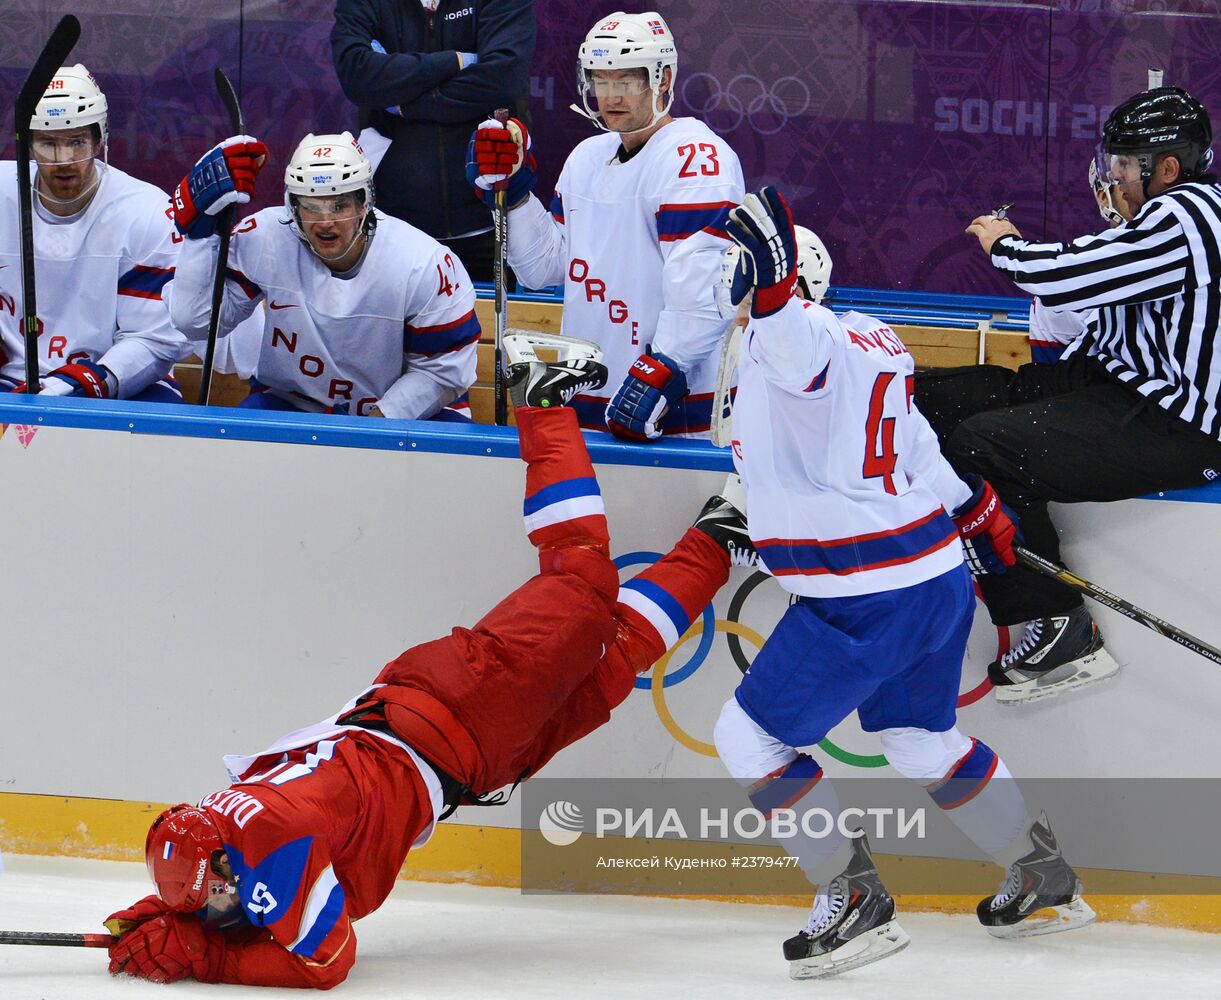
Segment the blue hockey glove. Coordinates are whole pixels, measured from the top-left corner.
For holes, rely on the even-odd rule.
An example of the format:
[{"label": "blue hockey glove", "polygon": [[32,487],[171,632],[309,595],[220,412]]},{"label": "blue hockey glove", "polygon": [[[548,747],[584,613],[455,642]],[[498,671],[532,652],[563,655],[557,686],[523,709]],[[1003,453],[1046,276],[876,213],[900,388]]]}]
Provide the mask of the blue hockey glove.
[{"label": "blue hockey glove", "polygon": [[68,396],[98,398],[110,398],[117,387],[117,383],[112,373],[106,367],[84,360],[63,366],[49,373],[44,380],[41,394],[51,396]]},{"label": "blue hockey glove", "polygon": [[605,418],[609,428],[615,435],[639,441],[653,440],[661,436],[660,421],[668,410],[679,403],[686,395],[688,390],[686,377],[675,361],[663,354],[647,350],[632,365],[625,380],[606,409]]},{"label": "blue hockey glove", "polygon": [[172,200],[175,225],[181,233],[192,239],[207,238],[215,233],[219,214],[228,205],[249,203],[254,190],[255,180],[267,158],[267,148],[262,141],[243,135],[229,138],[215,146],[199,160],[177,187]]},{"label": "blue hockey glove", "polygon": [[730,211],[726,229],[730,236],[742,248],[741,283],[735,276],[734,291],[740,301],[748,282],[754,284],[755,292],[750,314],[755,317],[765,317],[778,311],[793,297],[797,278],[797,251],[791,214],[786,201],[776,189],[769,186],[754,194],[747,195],[742,205]]},{"label": "blue hockey glove", "polygon": [[1003,573],[1017,561],[1012,546],[1021,539],[1016,516],[1004,506],[990,484],[977,474],[969,474],[962,479],[972,490],[972,496],[952,514],[960,535],[968,568],[976,575]]},{"label": "blue hockey glove", "polygon": [[466,175],[479,197],[491,208],[495,208],[495,191],[504,189],[508,208],[514,208],[528,197],[533,188],[537,166],[532,150],[532,142],[525,124],[513,117],[503,124],[492,119],[482,122],[472,135],[468,148]]}]

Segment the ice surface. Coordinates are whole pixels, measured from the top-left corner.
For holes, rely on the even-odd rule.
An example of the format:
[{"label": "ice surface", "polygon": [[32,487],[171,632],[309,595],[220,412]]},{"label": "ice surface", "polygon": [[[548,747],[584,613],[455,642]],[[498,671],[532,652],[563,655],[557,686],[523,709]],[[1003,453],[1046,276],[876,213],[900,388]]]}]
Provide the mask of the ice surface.
[{"label": "ice surface", "polygon": [[[350,978],[329,996],[357,998],[529,998],[702,998],[810,997],[819,1000],[943,1000],[1026,997],[1120,1000],[1171,996],[1178,1000],[1221,997],[1221,936],[1109,923],[1019,943],[993,940],[969,917],[911,913],[902,917],[913,944],[902,954],[830,981],[790,983],[779,943],[804,924],[805,913],[794,908],[624,897],[526,896],[511,890],[401,882],[381,910],[358,923],[359,957]],[[148,893],[149,886],[143,865],[10,855],[0,885],[0,929],[100,932],[100,918]],[[106,975],[106,954],[94,949],[0,946],[0,998],[7,1000],[98,1000],[211,996],[214,1000],[303,998],[303,991],[213,986],[189,982],[166,987]]]}]

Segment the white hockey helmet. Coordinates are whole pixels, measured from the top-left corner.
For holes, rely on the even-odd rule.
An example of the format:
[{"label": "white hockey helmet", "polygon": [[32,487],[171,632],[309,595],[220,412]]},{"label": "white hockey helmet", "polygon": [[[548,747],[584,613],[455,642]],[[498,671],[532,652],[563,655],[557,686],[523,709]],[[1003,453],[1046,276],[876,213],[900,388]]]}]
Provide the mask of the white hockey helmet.
[{"label": "white hockey helmet", "polygon": [[368,219],[373,203],[373,168],[362,148],[349,131],[338,134],[307,134],[300,142],[291,156],[285,172],[285,205],[289,212],[295,232],[302,241],[308,243],[303,231],[295,202],[296,197],[327,197],[357,191],[362,192],[364,219]]},{"label": "white hockey helmet", "polygon": [[[648,72],[648,82],[652,96],[652,119],[646,128],[650,128],[668,113],[673,102],[678,62],[676,43],[666,22],[659,12],[627,13],[618,11],[600,20],[588,33],[578,52],[577,80],[586,116],[600,128],[608,130],[599,113],[591,106],[590,99],[593,89],[592,71],[643,68]],[[657,109],[666,67],[670,68],[670,83],[662,109]]]},{"label": "white hockey helmet", "polygon": [[364,192],[366,205],[372,205],[372,185],[373,169],[362,148],[349,131],[339,134],[305,135],[291,156],[285,172],[286,195],[322,197],[360,190]]},{"label": "white hockey helmet", "polygon": [[93,77],[83,64],[78,63],[72,66],[61,67],[52,79],[42,99],[37,103],[31,121],[31,131],[67,130],[89,125],[99,125],[101,144],[106,144],[108,134],[106,98]]},{"label": "white hockey helmet", "polygon": [[821,239],[811,230],[802,226],[794,225],[794,233],[798,255],[797,267],[798,283],[801,287],[805,298],[820,304],[829,290],[832,267],[832,261],[830,255]]}]

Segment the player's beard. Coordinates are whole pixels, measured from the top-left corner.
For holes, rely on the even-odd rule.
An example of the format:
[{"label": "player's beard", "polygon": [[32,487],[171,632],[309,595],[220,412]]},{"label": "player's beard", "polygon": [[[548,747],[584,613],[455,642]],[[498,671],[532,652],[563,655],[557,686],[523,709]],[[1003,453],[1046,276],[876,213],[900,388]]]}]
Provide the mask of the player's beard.
[{"label": "player's beard", "polygon": [[101,176],[96,164],[96,158],[92,158],[80,164],[39,165],[37,184],[38,195],[49,210],[58,215],[71,215],[82,209],[95,192],[100,182]]}]

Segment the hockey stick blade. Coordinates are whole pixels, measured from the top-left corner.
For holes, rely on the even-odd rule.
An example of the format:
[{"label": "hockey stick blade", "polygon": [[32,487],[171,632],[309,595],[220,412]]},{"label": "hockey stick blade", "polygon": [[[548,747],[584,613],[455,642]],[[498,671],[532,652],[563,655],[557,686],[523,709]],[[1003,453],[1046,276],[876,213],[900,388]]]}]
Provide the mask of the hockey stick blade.
[{"label": "hockey stick blade", "polygon": [[99,933],[71,933],[49,932],[0,931],[0,944],[66,947],[107,948],[111,947],[117,939],[109,934]]},{"label": "hockey stick blade", "polygon": [[[235,212],[232,206],[222,212],[218,220],[220,243],[212,292],[210,317],[200,382],[199,404],[206,406],[209,402],[216,348],[219,332],[220,314],[223,300],[231,233],[235,219]],[[244,134],[244,121],[239,102],[230,80],[221,68],[217,67],[214,74],[215,86],[229,117],[232,136]]]},{"label": "hockey stick blade", "polygon": [[26,392],[32,394],[39,392],[39,373],[37,339],[40,325],[37,316],[33,229],[32,188],[30,165],[31,120],[35,110],[59,68],[64,64],[79,38],[81,29],[78,19],[72,15],[65,15],[54,28],[18,94],[15,106],[16,159],[23,299],[22,322],[26,369]]},{"label": "hockey stick blade", "polygon": [[1020,564],[1045,576],[1055,579],[1119,613],[1189,649],[1208,660],[1221,664],[1221,651],[1205,642],[1089,581],[1074,574],[1062,567],[1020,546],[1014,546],[1013,550]]}]

